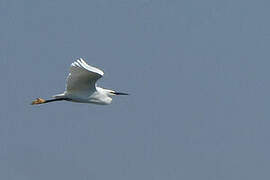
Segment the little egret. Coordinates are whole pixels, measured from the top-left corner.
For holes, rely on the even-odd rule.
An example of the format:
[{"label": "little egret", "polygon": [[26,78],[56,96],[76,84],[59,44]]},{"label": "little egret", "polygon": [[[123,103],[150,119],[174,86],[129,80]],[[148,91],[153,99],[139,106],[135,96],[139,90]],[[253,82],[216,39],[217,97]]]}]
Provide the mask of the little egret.
[{"label": "little egret", "polygon": [[70,72],[67,78],[66,83],[66,89],[64,93],[53,96],[53,99],[46,100],[41,98],[38,98],[31,103],[32,105],[41,104],[57,101],[62,101],[62,100],[75,102],[86,103],[91,103],[105,105],[111,104],[112,100],[111,96],[118,95],[128,95],[127,93],[117,92],[113,90],[106,89],[96,86],[96,82],[104,75],[103,71],[99,69],[89,65],[81,58],[71,64],[70,68]]}]

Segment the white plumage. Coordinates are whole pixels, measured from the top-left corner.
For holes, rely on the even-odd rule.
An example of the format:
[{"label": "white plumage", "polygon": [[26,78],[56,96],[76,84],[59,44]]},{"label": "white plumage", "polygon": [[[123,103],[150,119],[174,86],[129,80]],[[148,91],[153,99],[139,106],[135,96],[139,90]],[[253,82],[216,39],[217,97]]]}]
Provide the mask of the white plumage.
[{"label": "white plumage", "polygon": [[65,100],[69,101],[85,103],[92,103],[105,105],[110,104],[112,100],[111,96],[118,95],[129,95],[125,93],[115,92],[115,91],[98,87],[96,85],[97,80],[101,78],[104,74],[103,71],[95,67],[89,65],[81,58],[71,64],[70,68],[70,72],[67,78],[66,83],[66,89],[64,93],[53,96],[55,98],[50,100],[46,100],[39,98],[32,102],[32,104],[40,104],[55,101]]}]

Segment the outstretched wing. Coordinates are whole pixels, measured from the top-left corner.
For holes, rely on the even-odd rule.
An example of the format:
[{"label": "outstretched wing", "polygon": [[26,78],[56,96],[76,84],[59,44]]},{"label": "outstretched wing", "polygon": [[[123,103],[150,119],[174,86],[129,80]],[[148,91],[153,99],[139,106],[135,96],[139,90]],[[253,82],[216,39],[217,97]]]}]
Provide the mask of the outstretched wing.
[{"label": "outstretched wing", "polygon": [[70,71],[70,72],[67,78],[66,87],[66,92],[69,93],[78,94],[76,93],[83,94],[88,94],[93,93],[96,89],[96,81],[103,76],[104,73],[100,69],[93,67],[89,65],[81,58],[71,64]]}]

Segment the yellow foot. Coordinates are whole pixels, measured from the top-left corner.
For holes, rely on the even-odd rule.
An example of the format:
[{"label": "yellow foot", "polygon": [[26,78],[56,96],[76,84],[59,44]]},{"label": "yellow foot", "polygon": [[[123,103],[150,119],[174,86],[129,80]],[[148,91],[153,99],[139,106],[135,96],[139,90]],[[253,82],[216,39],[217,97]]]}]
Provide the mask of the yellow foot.
[{"label": "yellow foot", "polygon": [[32,105],[41,104],[46,102],[47,101],[41,98],[37,98],[36,100],[32,101],[31,105],[32,103]]}]

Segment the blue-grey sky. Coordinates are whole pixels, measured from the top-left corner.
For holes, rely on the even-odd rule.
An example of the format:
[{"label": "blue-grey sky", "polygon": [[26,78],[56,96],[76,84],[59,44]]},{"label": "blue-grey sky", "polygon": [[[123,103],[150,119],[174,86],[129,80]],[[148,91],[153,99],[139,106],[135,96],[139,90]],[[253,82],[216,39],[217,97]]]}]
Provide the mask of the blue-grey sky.
[{"label": "blue-grey sky", "polygon": [[[60,0],[47,1],[37,0],[0,0],[0,78],[1,82],[0,121],[0,179],[11,180],[43,180],[54,179],[75,180],[102,180],[106,179],[129,180],[195,180],[242,180],[269,179],[270,151],[269,139],[270,115],[269,109],[270,75],[270,35],[269,10],[270,2],[265,0],[219,0],[85,0],[70,1]],[[101,68],[106,74],[98,84],[103,87],[131,93],[129,97],[115,97],[112,104],[108,106],[62,102],[33,106],[28,104],[36,97],[47,98],[64,90],[66,78],[70,64],[78,57],[83,57],[90,64]]]}]

